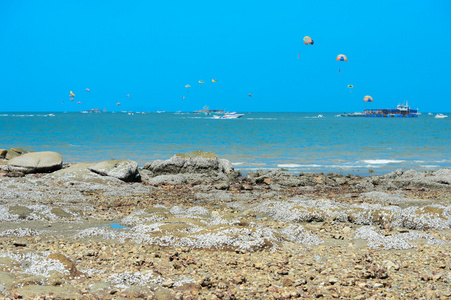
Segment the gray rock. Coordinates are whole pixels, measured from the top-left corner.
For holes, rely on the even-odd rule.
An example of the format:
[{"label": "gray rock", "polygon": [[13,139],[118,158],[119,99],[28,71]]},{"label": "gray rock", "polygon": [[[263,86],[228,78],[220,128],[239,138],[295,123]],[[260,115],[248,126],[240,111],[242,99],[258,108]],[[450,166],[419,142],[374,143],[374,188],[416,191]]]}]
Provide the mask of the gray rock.
[{"label": "gray rock", "polygon": [[5,155],[5,158],[8,160],[12,159],[28,152],[20,148],[10,148]]},{"label": "gray rock", "polygon": [[111,159],[113,160],[104,161],[100,162],[88,167],[89,170],[100,175],[114,177],[126,182],[141,182],[141,176],[138,170],[138,166],[137,162],[129,160],[117,160]]},{"label": "gray rock", "polygon": [[55,152],[45,151],[43,152],[34,152],[21,155],[14,158],[8,161],[8,168],[10,172],[22,172],[27,174],[30,173],[41,173],[52,172],[58,170],[62,168],[63,160],[61,155]]},{"label": "gray rock", "polygon": [[6,157],[7,151],[6,149],[0,149],[0,159],[4,159]]}]

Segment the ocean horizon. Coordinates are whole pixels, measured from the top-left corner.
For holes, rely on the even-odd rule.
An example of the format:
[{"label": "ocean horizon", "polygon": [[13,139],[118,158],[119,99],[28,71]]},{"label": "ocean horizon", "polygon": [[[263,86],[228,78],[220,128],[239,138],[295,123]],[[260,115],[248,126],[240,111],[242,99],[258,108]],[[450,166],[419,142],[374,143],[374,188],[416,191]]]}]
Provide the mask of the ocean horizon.
[{"label": "ocean horizon", "polygon": [[1,140],[0,148],[8,149],[16,147],[33,151],[54,151],[61,154],[65,162],[83,162],[113,159],[129,159],[137,161],[140,166],[157,159],[165,160],[178,153],[199,150],[215,152],[220,158],[229,159],[236,169],[246,173],[258,170],[272,170],[283,169],[288,172],[297,173],[303,172],[352,174],[364,176],[387,173],[398,169],[433,170],[451,166],[451,123],[448,119],[435,119],[433,115],[423,114],[417,118],[344,118],[335,116],[344,112],[286,112],[246,112],[242,118],[230,120],[220,120],[202,114],[166,112],[162,113],[150,112],[129,114],[124,112],[91,113],[67,112],[0,112]]}]

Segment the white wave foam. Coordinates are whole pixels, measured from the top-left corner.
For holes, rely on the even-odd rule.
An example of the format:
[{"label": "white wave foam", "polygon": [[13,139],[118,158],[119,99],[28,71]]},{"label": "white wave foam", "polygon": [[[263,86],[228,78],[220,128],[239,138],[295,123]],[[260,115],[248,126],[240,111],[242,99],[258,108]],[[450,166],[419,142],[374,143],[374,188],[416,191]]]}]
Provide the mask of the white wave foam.
[{"label": "white wave foam", "polygon": [[376,164],[374,165],[383,164],[389,164],[405,162],[402,160],[396,160],[380,159],[376,159],[374,160],[362,160],[361,162],[369,164]]},{"label": "white wave foam", "polygon": [[312,164],[278,164],[277,167],[284,168],[315,168],[322,167],[322,165]]}]

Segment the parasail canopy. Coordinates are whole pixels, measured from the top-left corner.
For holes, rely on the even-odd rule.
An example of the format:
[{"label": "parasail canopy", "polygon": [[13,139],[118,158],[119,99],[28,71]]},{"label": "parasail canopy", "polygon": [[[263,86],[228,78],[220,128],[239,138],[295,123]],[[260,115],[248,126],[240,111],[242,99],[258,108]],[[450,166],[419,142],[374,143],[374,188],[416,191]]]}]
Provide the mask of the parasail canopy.
[{"label": "parasail canopy", "polygon": [[212,79],[212,82],[215,83],[218,81],[216,79]]},{"label": "parasail canopy", "polygon": [[202,80],[197,81],[202,84],[205,83],[205,82],[206,81]]},{"label": "parasail canopy", "polygon": [[347,58],[346,55],[340,54],[339,54],[336,59],[336,61],[343,61],[347,62]]},{"label": "parasail canopy", "polygon": [[304,44],[309,45],[309,44],[313,45],[314,44],[314,40],[310,37],[309,36],[305,36],[303,39]]},{"label": "parasail canopy", "polygon": [[70,93],[70,97],[75,97],[75,95],[71,90]]},{"label": "parasail canopy", "polygon": [[363,98],[364,103],[365,102],[373,102],[373,98],[371,96],[367,95]]},{"label": "parasail canopy", "polygon": [[188,83],[187,85],[186,83],[185,88],[190,88],[191,87]]}]

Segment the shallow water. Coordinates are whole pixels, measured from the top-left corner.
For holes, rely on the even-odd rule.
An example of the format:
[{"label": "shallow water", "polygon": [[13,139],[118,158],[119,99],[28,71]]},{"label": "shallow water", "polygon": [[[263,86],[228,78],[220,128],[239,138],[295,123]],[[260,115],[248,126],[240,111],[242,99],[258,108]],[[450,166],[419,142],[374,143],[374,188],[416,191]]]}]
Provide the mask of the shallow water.
[{"label": "shallow water", "polygon": [[197,150],[212,151],[222,158],[230,160],[236,168],[245,172],[260,169],[275,169],[284,168],[293,172],[333,172],[369,175],[370,169],[377,175],[398,169],[434,170],[444,167],[451,167],[451,118],[437,119],[426,113],[415,119],[395,118],[351,118],[335,117],[336,113],[321,113],[324,117],[318,118],[318,113],[246,113],[241,119],[229,120],[214,119],[210,116],[195,114],[153,113],[129,115],[125,113],[82,114],[78,113],[55,113],[52,117],[45,113],[28,113],[0,113],[1,140],[0,148],[20,147],[26,150],[45,151],[55,151],[61,154],[66,162],[85,161],[97,161],[111,158],[136,160],[140,165],[156,159],[168,159],[175,153]]}]

